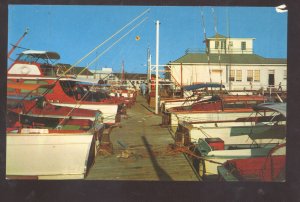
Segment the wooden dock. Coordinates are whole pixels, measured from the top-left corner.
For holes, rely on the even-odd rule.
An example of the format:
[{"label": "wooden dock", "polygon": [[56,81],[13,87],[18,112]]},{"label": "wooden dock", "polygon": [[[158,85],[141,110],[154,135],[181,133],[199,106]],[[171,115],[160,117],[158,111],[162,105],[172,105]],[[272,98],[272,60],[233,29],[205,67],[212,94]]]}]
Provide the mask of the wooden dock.
[{"label": "wooden dock", "polygon": [[132,108],[127,110],[128,117],[122,119],[120,127],[113,128],[110,134],[110,139],[113,146],[113,153],[111,154],[102,151],[100,156],[99,153],[95,159],[95,163],[90,170],[86,178],[88,180],[136,180],[159,181],[198,181],[200,180],[185,155],[179,152],[174,152],[168,145],[175,143],[172,135],[167,128],[163,128],[160,126],[161,122],[161,116],[153,114],[148,108],[145,98],[138,96],[137,101]]}]

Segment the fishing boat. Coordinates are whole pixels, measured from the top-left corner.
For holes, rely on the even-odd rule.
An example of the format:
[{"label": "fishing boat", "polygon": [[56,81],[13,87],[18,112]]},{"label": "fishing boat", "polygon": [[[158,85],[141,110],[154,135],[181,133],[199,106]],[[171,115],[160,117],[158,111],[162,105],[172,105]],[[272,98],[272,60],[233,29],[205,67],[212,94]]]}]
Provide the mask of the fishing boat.
[{"label": "fishing boat", "polygon": [[167,113],[163,114],[163,122],[173,126],[177,126],[179,121],[189,121],[187,122],[196,121],[213,121],[217,120],[221,121],[231,120],[235,120],[241,117],[245,117],[250,116],[253,112],[252,107],[267,100],[264,96],[254,95],[241,96],[239,95],[214,95],[208,100],[200,101],[196,102],[191,105],[187,106],[174,107],[167,110]]},{"label": "fishing boat", "polygon": [[[236,159],[254,158],[263,157],[267,156],[272,149],[276,146],[280,144],[284,144],[287,140],[283,137],[279,142],[275,143],[270,141],[264,144],[257,144],[255,140],[253,140],[252,144],[248,145],[241,143],[235,145],[231,144],[225,144],[230,141],[228,137],[225,143],[221,138],[215,137],[213,138],[199,138],[198,142],[194,150],[197,155],[202,158],[195,159],[194,164],[196,168],[199,172],[200,176],[209,176],[218,174],[217,167],[227,161],[227,160]],[[255,106],[255,110],[264,111],[275,111],[281,114],[281,115],[286,116],[286,103],[278,103],[274,104],[266,103]],[[272,134],[269,136],[265,136],[261,139],[266,139],[270,140]],[[287,135],[284,130],[283,135]]]},{"label": "fishing boat", "polygon": [[[100,110],[103,114],[104,122],[108,124],[113,124],[120,121],[120,113],[126,111],[125,106],[122,100],[112,98],[107,95],[103,96],[103,93],[89,91],[88,88],[83,88],[79,81],[73,78],[68,78],[72,75],[65,75],[65,77],[58,77],[63,67],[56,66],[51,63],[54,60],[58,60],[60,57],[58,53],[53,52],[28,50],[21,53],[17,60],[14,62],[8,70],[8,82],[12,85],[35,84],[51,85],[51,87],[47,89],[40,88],[33,93],[40,94],[42,93],[48,102],[56,106],[64,106],[76,108],[95,110]],[[8,95],[23,95],[28,93],[28,90],[24,89],[16,90],[12,88],[8,88]]]},{"label": "fishing boat", "polygon": [[21,117],[27,117],[28,121],[30,119],[31,121],[42,118],[63,119],[85,119],[93,121],[96,119],[103,119],[101,111],[90,110],[77,108],[64,107],[60,107],[53,105],[46,100],[44,96],[37,95],[33,95],[32,92],[41,88],[45,88],[47,89],[50,85],[26,84],[16,84],[8,83],[7,86],[9,89],[20,90],[28,90],[29,92],[26,96],[17,95],[13,96],[11,95],[7,95],[7,110],[11,112],[17,113]]}]

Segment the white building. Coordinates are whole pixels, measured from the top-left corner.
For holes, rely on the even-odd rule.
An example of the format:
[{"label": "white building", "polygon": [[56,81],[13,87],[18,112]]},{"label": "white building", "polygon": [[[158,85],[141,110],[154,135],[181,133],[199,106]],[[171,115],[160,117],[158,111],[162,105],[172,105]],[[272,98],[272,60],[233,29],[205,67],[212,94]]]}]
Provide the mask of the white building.
[{"label": "white building", "polygon": [[266,89],[270,87],[278,88],[281,84],[282,89],[286,91],[287,75],[287,63],[286,59],[274,58],[265,58],[253,53],[253,44],[254,38],[228,38],[218,34],[217,35],[206,40],[207,49],[206,52],[198,53],[188,52],[177,60],[170,62],[166,68],[170,71],[166,74],[166,78],[171,80],[180,85],[189,85],[197,83],[216,82],[224,84],[226,89],[233,90],[257,90],[262,88]]},{"label": "white building", "polygon": [[105,67],[100,70],[91,70],[93,74],[93,79],[104,80],[114,80],[115,78],[115,76],[113,74],[113,70],[114,69]]}]

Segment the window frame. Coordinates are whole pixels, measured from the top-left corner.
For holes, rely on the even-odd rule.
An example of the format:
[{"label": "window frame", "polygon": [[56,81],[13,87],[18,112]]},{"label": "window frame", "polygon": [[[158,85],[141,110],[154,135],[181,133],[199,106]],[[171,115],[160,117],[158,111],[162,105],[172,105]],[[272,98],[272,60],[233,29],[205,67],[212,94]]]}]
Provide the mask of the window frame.
[{"label": "window frame", "polygon": [[235,70],[235,81],[238,82],[242,82],[243,78],[242,77],[242,70]]},{"label": "window frame", "polygon": [[[247,70],[247,82],[253,82],[254,80],[254,70]],[[251,72],[250,74],[248,73]]]},{"label": "window frame", "polygon": [[244,51],[247,49],[246,42],[247,41],[241,41],[241,50]]},{"label": "window frame", "polygon": [[[260,77],[260,70],[254,70],[253,81],[256,82],[260,82],[261,78]],[[256,72],[258,72],[258,81],[256,78]]]}]

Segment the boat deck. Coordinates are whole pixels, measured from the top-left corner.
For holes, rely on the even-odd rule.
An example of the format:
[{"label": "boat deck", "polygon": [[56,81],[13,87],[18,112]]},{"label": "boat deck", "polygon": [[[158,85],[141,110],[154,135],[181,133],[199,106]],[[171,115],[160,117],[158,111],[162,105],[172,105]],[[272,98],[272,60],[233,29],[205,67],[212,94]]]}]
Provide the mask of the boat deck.
[{"label": "boat deck", "polygon": [[167,128],[163,128],[160,126],[161,122],[161,116],[153,114],[153,113],[148,107],[145,98],[138,96],[135,104],[132,108],[127,110],[128,117],[122,119],[120,127],[113,128],[110,134],[110,139],[113,145],[113,153],[111,154],[102,151],[100,156],[99,153],[95,159],[95,163],[90,170],[86,178],[88,180],[136,180],[159,181],[200,181],[198,177],[184,154],[171,150],[169,145],[175,143],[172,135]]}]

